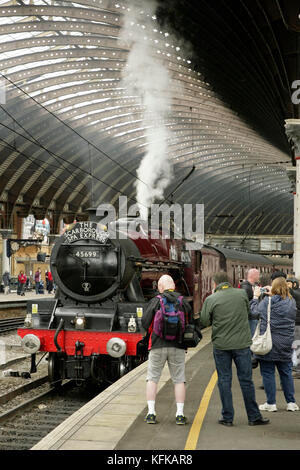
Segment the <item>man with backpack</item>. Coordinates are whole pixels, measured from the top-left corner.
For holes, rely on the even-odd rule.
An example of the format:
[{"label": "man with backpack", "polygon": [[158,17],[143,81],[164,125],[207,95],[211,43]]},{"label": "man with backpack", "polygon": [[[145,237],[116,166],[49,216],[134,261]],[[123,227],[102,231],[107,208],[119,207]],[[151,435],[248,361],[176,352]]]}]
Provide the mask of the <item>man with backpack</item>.
[{"label": "man with backpack", "polygon": [[192,322],[192,313],[190,305],[183,298],[179,293],[175,292],[175,284],[171,276],[167,275],[163,275],[159,280],[158,285],[159,295],[150,300],[144,314],[142,321],[142,327],[150,333],[149,346],[149,351],[146,396],[147,394],[148,413],[145,420],[148,424],[156,424],[155,402],[157,391],[157,386],[164,366],[167,361],[174,388],[177,408],[176,415],[176,424],[186,424],[186,418],[183,413],[185,397],[185,350],[183,345],[181,345],[185,324]]}]

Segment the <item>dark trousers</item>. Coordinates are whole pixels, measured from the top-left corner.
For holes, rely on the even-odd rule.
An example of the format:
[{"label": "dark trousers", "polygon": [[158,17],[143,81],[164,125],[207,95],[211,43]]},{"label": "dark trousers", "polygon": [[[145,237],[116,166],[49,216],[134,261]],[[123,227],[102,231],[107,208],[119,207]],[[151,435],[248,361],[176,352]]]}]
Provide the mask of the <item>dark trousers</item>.
[{"label": "dark trousers", "polygon": [[22,283],[18,281],[18,285],[17,292],[18,295],[22,295],[24,293],[25,287],[25,283]]},{"label": "dark trousers", "polygon": [[214,356],[218,377],[218,385],[222,406],[222,416],[224,420],[233,421],[234,415],[234,410],[232,396],[232,361],[234,361],[237,370],[237,374],[241,389],[248,418],[248,421],[254,421],[262,417],[256,401],[254,385],[252,379],[252,368],[250,347],[244,349],[228,350],[222,350],[214,348]]},{"label": "dark trousers", "polygon": [[260,368],[263,380],[264,387],[267,398],[267,404],[276,404],[276,388],[275,371],[275,367],[277,368],[280,378],[281,386],[283,390],[285,398],[287,403],[293,402],[294,404],[295,400],[294,394],[295,394],[293,377],[292,374],[292,361],[285,362],[279,361],[268,361],[260,359]]}]

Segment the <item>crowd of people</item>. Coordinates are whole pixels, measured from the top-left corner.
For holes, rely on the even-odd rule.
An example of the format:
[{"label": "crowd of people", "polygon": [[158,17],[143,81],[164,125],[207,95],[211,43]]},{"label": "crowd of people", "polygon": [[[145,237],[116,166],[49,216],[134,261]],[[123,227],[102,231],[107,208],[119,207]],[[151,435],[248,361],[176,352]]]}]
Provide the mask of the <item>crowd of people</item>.
[{"label": "crowd of people", "polygon": [[[33,286],[33,282],[32,277],[25,274],[21,269],[17,277],[17,295],[24,296],[26,291],[30,291]],[[45,294],[44,283],[42,276],[41,268],[39,267],[34,275],[34,285],[36,294]],[[46,270],[45,273],[46,289],[48,294],[52,293],[55,288],[52,273],[48,270]],[[8,271],[5,271],[2,277],[2,281],[4,289],[4,294],[7,295],[11,292],[11,277]]]},{"label": "crowd of people", "polygon": [[[159,295],[149,301],[146,311],[142,319],[142,324],[149,336],[149,356],[146,391],[148,411],[145,421],[149,424],[156,424],[155,403],[158,383],[164,366],[167,361],[174,388],[177,409],[175,420],[176,424],[186,424],[187,420],[184,414],[185,388],[185,361],[184,346],[176,338],[171,341],[159,336],[153,327],[157,314],[171,305],[186,312],[188,320],[201,335],[200,328],[212,326],[213,355],[218,376],[218,387],[222,407],[219,423],[226,426],[232,426],[234,419],[234,408],[232,394],[232,364],[235,363],[249,425],[253,426],[270,424],[270,420],[262,416],[261,412],[277,412],[275,370],[279,373],[281,387],[286,403],[286,411],[294,412],[299,410],[295,397],[294,379],[300,379],[300,361],[298,357],[300,348],[300,290],[298,280],[280,271],[271,274],[269,280],[265,272],[261,275],[259,271],[253,268],[248,271],[246,280],[241,280],[238,288],[234,288],[225,272],[216,273],[213,277],[213,291],[204,301],[201,312],[193,314],[189,305],[183,298],[181,305],[177,302],[181,295],[176,292],[174,280],[169,276],[163,275],[158,284]],[[268,314],[268,304],[270,304],[270,326],[272,341],[271,351],[263,355],[251,352],[252,338],[257,328],[261,336],[267,330]],[[259,366],[262,379],[262,384],[266,397],[265,403],[257,404],[251,370]]]}]

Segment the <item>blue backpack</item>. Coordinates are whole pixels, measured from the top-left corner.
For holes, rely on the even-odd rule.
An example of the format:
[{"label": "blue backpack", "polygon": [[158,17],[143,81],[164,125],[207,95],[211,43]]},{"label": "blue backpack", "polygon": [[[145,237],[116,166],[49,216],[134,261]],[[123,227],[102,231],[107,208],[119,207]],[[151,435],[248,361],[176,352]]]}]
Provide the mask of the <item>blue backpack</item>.
[{"label": "blue backpack", "polygon": [[156,335],[163,339],[167,341],[176,341],[180,343],[182,342],[183,334],[185,327],[185,314],[182,310],[182,306],[183,296],[179,296],[175,303],[168,302],[166,298],[160,295],[156,295],[160,302],[160,309],[156,311],[154,318],[153,330]]}]

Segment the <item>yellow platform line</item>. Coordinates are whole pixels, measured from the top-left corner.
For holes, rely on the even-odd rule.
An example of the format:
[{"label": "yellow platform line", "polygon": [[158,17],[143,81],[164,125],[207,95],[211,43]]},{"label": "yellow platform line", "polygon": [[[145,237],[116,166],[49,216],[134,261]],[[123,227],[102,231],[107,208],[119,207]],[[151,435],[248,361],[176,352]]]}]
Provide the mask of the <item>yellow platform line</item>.
[{"label": "yellow platform line", "polygon": [[198,440],[201,429],[207,410],[214,388],[217,382],[218,377],[217,375],[217,371],[215,371],[212,376],[206,388],[201,401],[189,433],[184,450],[195,450],[197,445]]}]

